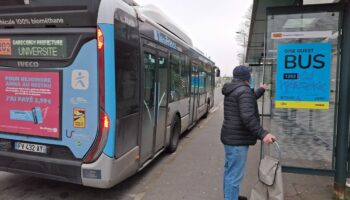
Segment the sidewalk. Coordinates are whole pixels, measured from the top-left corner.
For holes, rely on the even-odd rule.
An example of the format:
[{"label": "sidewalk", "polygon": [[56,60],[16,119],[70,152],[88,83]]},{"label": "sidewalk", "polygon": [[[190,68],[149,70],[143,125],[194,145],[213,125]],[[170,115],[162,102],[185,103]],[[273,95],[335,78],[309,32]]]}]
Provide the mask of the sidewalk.
[{"label": "sidewalk", "polygon": [[[149,181],[144,184],[142,200],[207,200],[223,200],[223,194],[222,181],[224,158],[224,151],[223,146],[220,140],[220,131],[223,118],[223,106],[221,102],[217,107],[213,109],[207,119],[202,120],[187,134],[182,138],[177,152],[169,156],[165,156],[163,161],[159,163],[159,168],[150,171],[157,171],[158,175],[154,177]],[[285,200],[332,200],[333,192],[333,177],[312,176],[292,174],[283,174],[284,182]],[[260,152],[260,141],[258,144],[250,147],[247,164],[245,177],[241,187],[241,195],[249,197],[252,189],[257,181]]]},{"label": "sidewalk", "polygon": [[[315,176],[283,173],[285,200],[331,200],[333,196],[333,177],[329,177]],[[250,192],[257,180],[258,172],[257,173],[258,168],[260,145],[255,146],[250,148],[247,165],[245,178],[242,184],[241,194],[249,197]]]}]

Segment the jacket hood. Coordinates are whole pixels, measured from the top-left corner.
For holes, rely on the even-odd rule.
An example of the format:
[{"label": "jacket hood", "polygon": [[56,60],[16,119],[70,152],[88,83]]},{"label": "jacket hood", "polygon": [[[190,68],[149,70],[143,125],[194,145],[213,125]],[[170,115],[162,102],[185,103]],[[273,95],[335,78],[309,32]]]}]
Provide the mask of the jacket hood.
[{"label": "jacket hood", "polygon": [[239,80],[234,78],[231,83],[228,83],[223,86],[222,90],[222,94],[226,96],[227,96],[235,90],[240,87],[249,87],[248,85],[241,80]]}]

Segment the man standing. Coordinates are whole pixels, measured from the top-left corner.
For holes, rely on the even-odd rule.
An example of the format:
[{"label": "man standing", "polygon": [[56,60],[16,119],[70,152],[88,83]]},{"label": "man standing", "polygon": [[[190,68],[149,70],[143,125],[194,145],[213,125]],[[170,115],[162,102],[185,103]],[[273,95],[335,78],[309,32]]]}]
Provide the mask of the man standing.
[{"label": "man standing", "polygon": [[266,88],[265,84],[255,91],[252,91],[249,86],[250,77],[250,70],[244,66],[237,66],[233,71],[233,81],[224,85],[222,90],[222,94],[225,95],[224,102],[224,120],[221,132],[221,140],[224,145],[225,153],[224,189],[224,199],[228,200],[247,199],[243,197],[238,198],[239,194],[240,184],[243,178],[249,145],[255,145],[258,139],[263,140],[264,143],[269,144],[273,143],[276,138],[272,134],[265,130],[263,128],[260,124],[260,120],[257,103],[257,99],[261,97],[264,93]]}]

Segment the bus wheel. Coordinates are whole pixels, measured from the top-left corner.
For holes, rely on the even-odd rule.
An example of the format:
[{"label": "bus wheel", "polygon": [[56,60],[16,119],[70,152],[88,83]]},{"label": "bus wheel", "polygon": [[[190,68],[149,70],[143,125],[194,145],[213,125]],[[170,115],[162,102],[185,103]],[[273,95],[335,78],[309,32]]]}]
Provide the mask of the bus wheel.
[{"label": "bus wheel", "polygon": [[207,104],[207,109],[205,115],[204,113],[203,118],[207,118],[209,114],[210,107],[210,103]]},{"label": "bus wheel", "polygon": [[180,121],[178,116],[176,116],[172,124],[171,131],[171,136],[169,146],[167,148],[167,152],[172,153],[176,151],[178,145],[180,133]]}]

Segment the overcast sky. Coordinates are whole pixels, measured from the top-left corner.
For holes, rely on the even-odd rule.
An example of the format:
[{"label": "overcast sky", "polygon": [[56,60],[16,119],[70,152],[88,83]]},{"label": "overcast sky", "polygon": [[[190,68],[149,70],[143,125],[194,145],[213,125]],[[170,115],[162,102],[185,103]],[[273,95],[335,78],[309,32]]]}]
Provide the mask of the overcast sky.
[{"label": "overcast sky", "polygon": [[243,20],[243,17],[252,4],[253,0],[170,0],[134,0],[141,5],[153,4],[159,8],[165,13],[190,36],[195,46],[198,48],[211,58],[221,70],[221,75],[231,75],[233,67],[239,64],[236,57],[239,47],[235,40],[235,36]]}]

